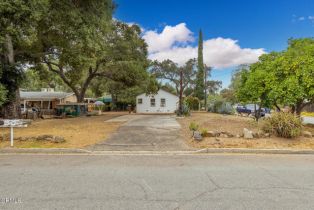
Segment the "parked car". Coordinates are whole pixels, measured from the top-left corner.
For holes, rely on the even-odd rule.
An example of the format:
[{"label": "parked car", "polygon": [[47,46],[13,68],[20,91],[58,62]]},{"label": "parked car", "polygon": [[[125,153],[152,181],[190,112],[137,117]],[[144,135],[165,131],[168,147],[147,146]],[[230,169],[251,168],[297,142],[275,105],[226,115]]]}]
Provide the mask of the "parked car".
[{"label": "parked car", "polygon": [[[259,106],[254,104],[247,104],[245,105],[239,105],[236,107],[236,111],[240,114],[255,115],[255,108],[257,112],[259,110]],[[261,114],[260,112],[261,117],[263,117],[267,114],[265,113],[270,113],[270,109],[268,108],[261,108]]]}]

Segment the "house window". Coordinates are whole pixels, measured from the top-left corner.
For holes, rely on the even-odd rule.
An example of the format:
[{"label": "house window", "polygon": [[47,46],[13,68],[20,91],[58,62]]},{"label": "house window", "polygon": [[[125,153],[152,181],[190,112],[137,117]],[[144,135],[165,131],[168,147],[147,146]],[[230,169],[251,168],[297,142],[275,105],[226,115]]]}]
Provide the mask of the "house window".
[{"label": "house window", "polygon": [[155,98],[152,98],[150,99],[151,107],[155,107]]},{"label": "house window", "polygon": [[165,107],[166,105],[166,99],[165,98],[161,98],[161,102],[160,105],[161,107]]},{"label": "house window", "polygon": [[142,98],[138,98],[138,104],[142,104],[143,103]]}]

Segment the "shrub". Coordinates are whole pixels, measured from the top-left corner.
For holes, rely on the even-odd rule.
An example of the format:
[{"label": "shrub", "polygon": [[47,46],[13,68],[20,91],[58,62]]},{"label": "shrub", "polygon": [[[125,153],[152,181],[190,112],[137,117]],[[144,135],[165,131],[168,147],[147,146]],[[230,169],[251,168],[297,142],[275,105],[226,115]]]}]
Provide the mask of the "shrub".
[{"label": "shrub", "polygon": [[189,96],[185,98],[185,102],[190,109],[193,110],[197,110],[199,109],[199,105],[200,101],[197,97]]},{"label": "shrub", "polygon": [[189,129],[193,131],[197,131],[199,127],[199,125],[194,122],[191,122],[189,126]]},{"label": "shrub", "polygon": [[183,116],[181,115],[186,116],[190,116],[190,109],[186,103],[183,103],[182,109],[182,113],[181,114],[179,109],[176,110],[177,117],[178,116]]},{"label": "shrub", "polygon": [[208,130],[206,128],[202,128],[201,131],[202,138],[203,136],[204,138],[207,134]]},{"label": "shrub", "polygon": [[301,119],[297,117],[290,113],[278,112],[277,112],[270,117],[265,119],[261,122],[262,128],[263,131],[267,133],[271,133],[279,137],[290,138],[296,137],[300,135],[301,133],[302,127],[302,123]]},{"label": "shrub", "polygon": [[224,114],[234,114],[234,110],[231,104],[232,103],[226,102],[226,101],[222,99],[223,100],[217,100],[209,102],[208,111],[210,112]]}]

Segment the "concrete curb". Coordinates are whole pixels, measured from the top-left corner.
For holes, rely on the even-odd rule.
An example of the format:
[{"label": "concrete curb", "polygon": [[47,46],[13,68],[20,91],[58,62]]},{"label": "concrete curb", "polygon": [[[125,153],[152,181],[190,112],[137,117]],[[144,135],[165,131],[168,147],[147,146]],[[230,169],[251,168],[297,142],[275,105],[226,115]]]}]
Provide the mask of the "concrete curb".
[{"label": "concrete curb", "polygon": [[3,148],[5,149],[0,149],[0,154],[87,154],[91,153],[91,151],[82,149],[78,149],[62,148]]},{"label": "concrete curb", "polygon": [[256,149],[236,148],[205,148],[194,152],[197,153],[208,153],[206,154],[213,153],[228,153],[247,154],[314,154],[314,150],[301,150],[281,149]]},{"label": "concrete curb", "polygon": [[196,150],[178,151],[92,151],[84,149],[57,148],[5,148],[0,150],[0,155],[3,154],[65,154],[100,155],[179,155],[216,154],[228,154],[226,153],[233,154],[305,154],[314,155],[314,150],[301,150],[279,149],[257,149],[235,148],[206,148],[195,151]]}]

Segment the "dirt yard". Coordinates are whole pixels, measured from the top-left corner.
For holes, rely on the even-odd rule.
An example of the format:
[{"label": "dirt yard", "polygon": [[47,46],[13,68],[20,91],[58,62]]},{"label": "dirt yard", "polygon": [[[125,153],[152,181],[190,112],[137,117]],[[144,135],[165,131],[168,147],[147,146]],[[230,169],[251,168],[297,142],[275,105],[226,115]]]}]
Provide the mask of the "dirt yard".
[{"label": "dirt yard", "polygon": [[[38,120],[34,121],[31,125],[26,128],[18,128],[14,129],[14,138],[44,135],[49,135],[60,136],[64,137],[65,141],[64,143],[49,143],[51,142],[32,140],[22,141],[14,140],[14,146],[20,148],[82,148],[96,143],[104,140],[120,126],[122,122],[105,122],[105,121],[115,117],[120,116],[126,114],[125,112],[108,112],[100,116],[82,117],[62,119],[52,119]],[[10,143],[8,138],[9,132],[9,129],[5,128],[6,129],[1,128],[0,135],[4,135],[8,137],[5,141],[0,141],[0,148],[9,147]]]},{"label": "dirt yard", "polygon": [[[226,131],[231,133],[235,135],[243,133],[243,128],[246,128],[255,132],[259,131],[258,124],[251,118],[232,115],[225,115],[209,113],[202,112],[204,113],[195,112],[189,117],[178,119],[178,120],[182,127],[182,131],[185,137],[188,144],[189,145],[196,148],[261,148],[272,149],[276,148],[289,149],[314,149],[314,138],[307,138],[301,137],[293,139],[289,139],[274,137],[268,138],[248,139],[232,137],[233,138],[209,137],[203,138],[203,141],[196,141],[192,138],[192,134],[189,128],[190,123],[193,122],[197,123],[199,125],[200,129],[205,128],[209,131]],[[314,126],[306,126],[304,130],[314,133]]]}]

